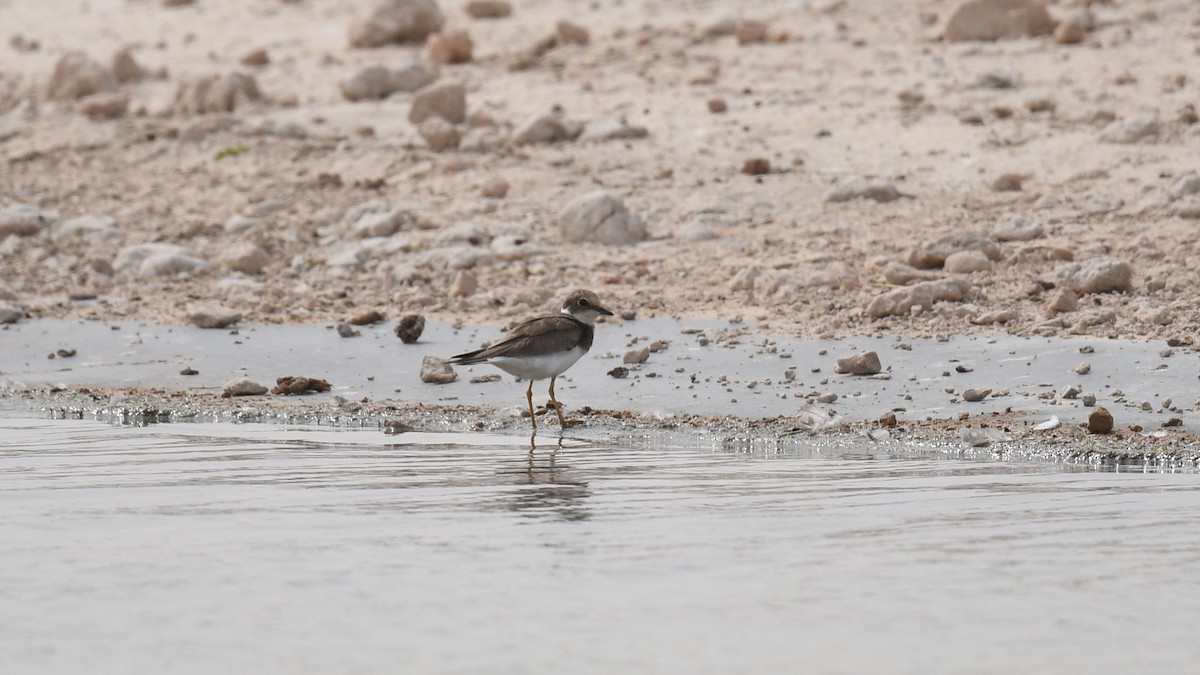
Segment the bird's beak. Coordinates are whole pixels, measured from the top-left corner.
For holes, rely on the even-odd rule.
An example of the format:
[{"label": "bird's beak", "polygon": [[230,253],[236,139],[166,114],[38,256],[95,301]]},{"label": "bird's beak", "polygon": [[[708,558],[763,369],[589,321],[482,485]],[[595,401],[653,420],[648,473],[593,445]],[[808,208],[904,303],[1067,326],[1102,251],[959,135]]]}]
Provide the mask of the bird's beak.
[{"label": "bird's beak", "polygon": [[594,305],[593,307],[596,312],[602,315],[613,316],[613,312],[599,305]]}]

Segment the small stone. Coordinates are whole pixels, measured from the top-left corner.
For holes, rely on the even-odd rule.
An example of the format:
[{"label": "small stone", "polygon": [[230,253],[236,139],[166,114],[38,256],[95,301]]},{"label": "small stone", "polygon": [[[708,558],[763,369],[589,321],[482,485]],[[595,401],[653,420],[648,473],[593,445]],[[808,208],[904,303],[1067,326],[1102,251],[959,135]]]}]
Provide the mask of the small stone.
[{"label": "small stone", "polygon": [[1147,400],[1145,400],[1140,403],[1140,409],[1143,411],[1153,411],[1153,406],[1151,402]]},{"label": "small stone", "polygon": [[351,46],[357,48],[370,48],[379,47],[391,43],[422,42],[430,35],[441,29],[444,23],[444,18],[435,0],[382,0],[369,15],[351,24],[349,31],[349,41]]},{"label": "small stone", "polygon": [[758,157],[746,159],[742,167],[742,173],[750,175],[762,175],[770,173],[771,169],[770,162],[766,158]]},{"label": "small stone", "polygon": [[630,371],[627,367],[619,366],[614,368],[607,372],[607,375],[616,379],[622,379],[627,377]]},{"label": "small stone", "polygon": [[217,260],[229,269],[251,275],[259,274],[268,266],[271,260],[269,255],[263,249],[248,241],[236,242],[221,253]]},{"label": "small stone", "polygon": [[962,399],[967,402],[979,402],[987,398],[992,392],[992,388],[969,388],[962,392]]},{"label": "small stone", "polygon": [[914,268],[923,269],[929,269],[943,266],[947,258],[955,252],[972,250],[981,252],[988,260],[995,261],[1000,260],[1001,254],[999,245],[987,237],[973,232],[960,232],[946,236],[934,241],[925,243],[910,252],[907,263]]},{"label": "small stone", "polygon": [[881,372],[882,366],[878,354],[874,351],[867,351],[846,357],[838,358],[834,372],[855,375],[873,375]]},{"label": "small stone", "polygon": [[245,102],[258,100],[261,96],[256,80],[253,76],[234,72],[223,76],[216,74],[200,75],[181,81],[176,90],[173,106],[174,112],[185,115],[230,112]]},{"label": "small stone", "polygon": [[482,19],[491,19],[508,17],[512,12],[512,4],[506,0],[470,0],[464,7],[464,11],[473,18]]},{"label": "small stone", "polygon": [[1114,424],[1114,419],[1110,412],[1104,407],[1096,407],[1089,415],[1087,423],[1087,428],[1090,433],[1095,434],[1108,434],[1113,430]]},{"label": "small stone", "polygon": [[507,180],[500,176],[493,176],[484,181],[480,189],[482,196],[493,199],[501,199],[506,196],[510,186]]},{"label": "small stone", "polygon": [[57,63],[49,83],[47,95],[52,99],[64,99],[73,100],[104,92],[115,92],[118,88],[117,78],[105,67],[81,51],[70,51],[63,55]]},{"label": "small stone", "polygon": [[111,265],[115,272],[145,278],[160,276],[186,274],[208,266],[207,262],[180,246],[163,242],[151,242],[122,247]]},{"label": "small stone", "polygon": [[591,242],[612,245],[628,245],[642,241],[648,236],[645,225],[640,217],[627,209],[619,197],[602,190],[598,190],[579,197],[567,204],[559,214],[559,223],[564,239],[575,243]]},{"label": "small stone", "polygon": [[1059,395],[1060,398],[1069,400],[1074,399],[1081,393],[1081,389],[1074,385],[1068,385],[1060,390]]},{"label": "small stone", "polygon": [[1083,42],[1086,33],[1085,28],[1081,23],[1073,18],[1069,18],[1060,22],[1053,32],[1053,39],[1056,44],[1078,44]]},{"label": "small stone", "polygon": [[866,310],[868,315],[874,318],[880,318],[897,315],[908,315],[915,307],[919,307],[924,311],[931,310],[934,303],[943,301],[958,302],[965,298],[972,288],[970,283],[960,278],[920,282],[910,286],[894,289],[879,295],[872,299]]},{"label": "small stone", "polygon": [[560,44],[572,44],[587,45],[590,41],[590,34],[586,29],[579,25],[566,20],[561,20],[556,23],[555,35]]},{"label": "small stone", "polygon": [[991,185],[991,189],[998,192],[1013,191],[1020,191],[1022,188],[1022,183],[1024,179],[1023,175],[1012,173],[1005,173],[994,179]]},{"label": "small stone", "polygon": [[839,398],[837,394],[832,392],[828,392],[819,395],[816,400],[820,403],[825,404],[830,404],[834,402]]},{"label": "small stone", "polygon": [[[581,142],[604,142],[618,140],[627,140],[648,137],[649,131],[645,126],[631,125],[625,119],[599,118],[587,123],[579,137]],[[568,137],[572,130],[568,129]]]},{"label": "small stone", "polygon": [[1016,319],[1016,314],[1011,310],[1006,309],[1004,310],[995,310],[983,313],[971,319],[971,323],[978,325],[984,325],[1005,324]]},{"label": "small stone", "polygon": [[648,346],[640,349],[629,350],[623,357],[623,363],[628,364],[636,364],[645,363],[648,359],[651,352]]},{"label": "small stone", "polygon": [[496,373],[489,373],[482,375],[474,376],[469,379],[469,382],[473,384],[478,384],[496,382],[500,381],[502,378],[500,374]]},{"label": "small stone", "polygon": [[1169,196],[1172,201],[1178,200],[1195,194],[1200,193],[1200,175],[1194,172],[1188,172],[1174,183],[1168,192]]},{"label": "small stone", "polygon": [[80,109],[82,113],[90,119],[96,120],[121,118],[126,114],[129,104],[129,98],[127,94],[118,92],[95,94],[87,97],[81,102]]},{"label": "small stone", "polygon": [[438,116],[434,116],[427,119],[418,126],[418,131],[432,152],[442,152],[455,149],[459,146],[462,136],[457,127]]},{"label": "small stone", "polygon": [[1101,131],[1101,139],[1108,142],[1124,144],[1133,144],[1157,136],[1160,130],[1160,124],[1156,116],[1152,113],[1144,113],[1125,120],[1114,121]]},{"label": "small stone", "polygon": [[738,20],[736,16],[728,13],[722,13],[713,16],[705,23],[701,30],[701,34],[705,37],[710,39],[735,35],[738,24]]},{"label": "small stone", "polygon": [[457,375],[452,366],[445,360],[435,356],[427,355],[423,358],[420,373],[420,378],[422,382],[439,384],[445,384],[454,381]]},{"label": "small stone", "polygon": [[948,42],[975,41],[991,41],[1024,37],[1034,37],[1051,33],[1055,26],[1054,20],[1043,5],[1035,0],[968,0],[960,4],[951,14],[943,30],[943,37]]},{"label": "small stone", "polygon": [[1044,236],[1044,229],[1041,224],[1025,216],[1009,212],[1000,218],[989,233],[991,238],[999,242],[1020,241],[1028,241]]},{"label": "small stone", "polygon": [[449,293],[450,297],[468,297],[474,294],[478,287],[478,281],[475,275],[469,271],[465,270],[460,270],[456,274]]},{"label": "small stone", "polygon": [[223,389],[222,397],[226,398],[242,396],[254,396],[264,394],[268,392],[268,388],[246,377],[240,377],[226,383]]},{"label": "small stone", "polygon": [[1025,105],[1026,109],[1033,113],[1048,112],[1052,112],[1056,110],[1056,103],[1053,99],[1045,98],[1032,98],[1025,101]]},{"label": "small stone", "polygon": [[349,324],[358,326],[367,325],[371,325],[383,321],[385,318],[384,314],[377,310],[369,310],[353,316],[347,320]]},{"label": "small stone", "polygon": [[464,30],[452,30],[433,35],[428,38],[426,48],[430,59],[436,63],[447,64],[457,64],[471,62],[473,57],[473,42],[468,32]]},{"label": "small stone", "polygon": [[1086,407],[1091,407],[1095,405],[1097,400],[1095,395],[1090,393],[1082,394],[1081,400],[1082,404]]},{"label": "small stone", "polygon": [[1177,417],[1172,417],[1167,420],[1161,424],[1161,428],[1167,428],[1178,427],[1182,426],[1183,422],[1181,418]]},{"label": "small stone", "polygon": [[20,306],[8,300],[0,300],[0,324],[10,324],[18,322],[25,317],[25,312]]},{"label": "small stone", "polygon": [[276,386],[271,389],[271,393],[277,395],[298,395],[313,392],[330,392],[331,386],[327,380],[300,376],[285,376],[276,379]]},{"label": "small stone", "polygon": [[707,100],[707,108],[710,113],[718,114],[726,112],[728,108],[725,99],[721,98],[711,98]]},{"label": "small stone", "polygon": [[524,145],[559,142],[570,139],[571,135],[567,125],[561,114],[552,112],[538,115],[528,120],[515,131],[512,138],[513,145]]},{"label": "small stone", "polygon": [[1069,263],[1059,268],[1056,273],[1060,285],[1070,288],[1081,294],[1114,292],[1127,292],[1132,290],[1133,268],[1125,261],[1113,257],[1105,256],[1087,260],[1079,263]]},{"label": "small stone", "polygon": [[734,34],[739,45],[744,45],[754,43],[764,42],[767,37],[767,25],[764,21],[749,19],[743,19],[736,22]]},{"label": "small stone", "polygon": [[185,376],[191,376],[198,375],[199,371],[189,366],[190,367],[186,367],[179,371],[179,374]]},{"label": "small stone", "polygon": [[340,337],[345,338],[357,337],[361,335],[360,331],[354,329],[352,325],[345,321],[341,321],[336,324],[336,331]]},{"label": "small stone", "polygon": [[269,54],[265,48],[257,48],[246,53],[240,58],[239,62],[243,65],[254,67],[259,67],[267,65],[270,61]]},{"label": "small stone", "polygon": [[434,71],[419,61],[415,61],[398,68],[391,68],[381,65],[373,65],[362,68],[349,78],[339,83],[339,88],[344,98],[351,101],[382,99],[396,92],[410,92],[417,91],[433,83],[437,76]]},{"label": "small stone", "polygon": [[396,335],[406,344],[411,344],[417,342],[421,335],[425,326],[425,321],[424,317],[420,315],[411,314],[403,317],[399,321],[395,330]]},{"label": "small stone", "polygon": [[880,417],[878,421],[881,426],[885,428],[896,428],[898,423],[896,414],[889,411]]},{"label": "small stone", "polygon": [[1078,295],[1073,289],[1065,287],[1059,287],[1054,293],[1047,305],[1049,311],[1062,313],[1075,311],[1078,306]]},{"label": "small stone", "polygon": [[881,178],[860,177],[841,178],[824,194],[824,201],[837,203],[862,198],[872,199],[877,202],[884,203],[900,198],[900,194],[891,182]]},{"label": "small stone", "polygon": [[0,241],[10,235],[26,237],[38,234],[46,228],[58,224],[59,216],[57,212],[43,209],[31,204],[14,204],[0,208]]},{"label": "small stone", "polygon": [[408,117],[409,121],[414,124],[419,124],[432,116],[436,115],[453,124],[463,124],[466,120],[466,91],[464,85],[457,83],[445,83],[427,86],[416,93],[412,103]]},{"label": "small stone", "polygon": [[944,260],[944,270],[949,273],[958,274],[966,274],[983,271],[990,271],[993,267],[992,261],[982,252],[978,250],[965,250],[952,253]]},{"label": "small stone", "polygon": [[137,82],[149,77],[150,73],[137,62],[133,56],[130,48],[126,47],[115,52],[112,59],[111,68],[112,73],[119,83],[126,83]]},{"label": "small stone", "polygon": [[1082,362],[1076,366],[1074,370],[1075,374],[1084,375],[1090,373],[1091,368],[1090,363],[1086,362]]},{"label": "small stone", "polygon": [[234,309],[219,305],[205,305],[191,312],[189,319],[194,325],[207,329],[224,328],[239,322],[243,317],[242,313]]}]

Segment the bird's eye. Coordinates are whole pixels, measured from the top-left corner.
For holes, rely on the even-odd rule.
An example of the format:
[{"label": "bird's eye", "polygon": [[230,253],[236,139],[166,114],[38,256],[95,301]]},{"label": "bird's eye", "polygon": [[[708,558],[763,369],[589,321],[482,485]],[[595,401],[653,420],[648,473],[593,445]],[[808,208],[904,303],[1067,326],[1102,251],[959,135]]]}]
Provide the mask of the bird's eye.
[{"label": "bird's eye", "polygon": [[581,307],[585,307],[589,305],[589,304],[588,300],[584,298],[579,298],[578,303]]}]

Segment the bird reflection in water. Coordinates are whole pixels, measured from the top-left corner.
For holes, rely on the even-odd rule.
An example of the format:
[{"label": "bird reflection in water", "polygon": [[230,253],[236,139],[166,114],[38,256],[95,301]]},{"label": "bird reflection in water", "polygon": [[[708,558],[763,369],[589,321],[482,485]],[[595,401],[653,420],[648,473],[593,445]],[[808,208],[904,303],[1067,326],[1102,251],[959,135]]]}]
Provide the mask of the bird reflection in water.
[{"label": "bird reflection in water", "polygon": [[561,433],[553,444],[538,445],[535,432],[530,438],[530,448],[522,471],[516,484],[521,487],[506,502],[507,509],[532,518],[551,518],[569,521],[581,521],[592,517],[586,502],[591,495],[587,482],[571,476],[570,466],[560,461],[563,450],[563,438]]}]

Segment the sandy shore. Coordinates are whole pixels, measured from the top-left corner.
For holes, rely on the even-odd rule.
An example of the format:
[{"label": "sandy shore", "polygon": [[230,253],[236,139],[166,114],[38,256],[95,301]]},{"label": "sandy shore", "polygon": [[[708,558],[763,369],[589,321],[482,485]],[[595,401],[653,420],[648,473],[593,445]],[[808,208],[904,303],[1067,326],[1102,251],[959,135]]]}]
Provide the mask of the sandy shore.
[{"label": "sandy shore", "polygon": [[[52,3],[4,0],[7,57],[0,68],[0,205],[37,207],[42,227],[4,240],[2,295],[30,316],[185,321],[193,305],[221,302],[255,322],[329,321],[376,309],[393,318],[414,310],[436,319],[505,323],[555,304],[566,287],[593,287],[612,305],[641,315],[744,316],[779,332],[830,337],[891,331],[912,336],[982,332],[1190,339],[1197,329],[1194,185],[1188,182],[1197,155],[1196,88],[1184,65],[1194,59],[1196,9],[1187,2],[1092,3],[1081,44],[1060,44],[1049,35],[988,42],[949,42],[942,37],[957,2],[767,2],[724,16],[709,2],[584,3],[555,0],[521,4],[505,19],[472,19],[458,2],[442,2],[443,35],[465,30],[473,46],[469,61],[443,64],[420,42],[353,49],[347,32],[377,4],[204,0],[174,8],[153,1]],[[398,67],[416,59],[437,73],[433,86],[463,84],[466,120],[446,133],[463,137],[459,147],[435,152],[408,115],[418,94],[400,91],[380,100],[347,100],[338,86],[371,64]],[[103,68],[124,47],[147,75],[110,91],[128,106],[108,120],[94,98],[47,98],[56,63],[80,45]],[[645,225],[645,238],[623,247],[569,239],[559,214],[569,202],[600,188],[614,195]],[[259,96],[233,95],[230,110],[195,114],[192,95],[198,77],[252,76]],[[567,136],[550,143],[520,141],[531,120],[556,111]],[[173,263],[145,266],[135,247],[150,242],[179,246]],[[556,22],[568,18],[587,33],[587,45],[557,37]],[[740,22],[766,28],[760,43],[721,33]],[[891,187],[845,202],[859,176]],[[1081,5],[1062,2],[1049,7],[1055,21],[1077,18]]]}]

